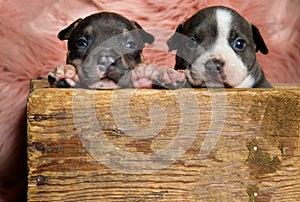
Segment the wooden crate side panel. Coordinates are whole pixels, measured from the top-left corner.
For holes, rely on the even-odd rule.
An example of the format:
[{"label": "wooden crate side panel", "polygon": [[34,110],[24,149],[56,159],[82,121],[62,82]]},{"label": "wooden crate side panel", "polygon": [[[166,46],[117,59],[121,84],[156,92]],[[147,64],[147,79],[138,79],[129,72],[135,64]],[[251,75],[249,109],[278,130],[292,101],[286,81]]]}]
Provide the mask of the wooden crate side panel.
[{"label": "wooden crate side panel", "polygon": [[[299,125],[300,121],[299,100],[300,95],[298,90],[227,90],[224,97],[221,92],[188,89],[172,91],[156,90],[134,90],[96,91],[61,89],[37,89],[30,95],[28,103],[28,159],[29,172],[28,181],[28,201],[191,201],[296,201],[300,199],[300,173]],[[134,159],[135,155],[149,155],[163,150],[175,140],[177,145],[184,147],[187,142],[192,142],[179,158],[172,161],[163,162],[166,158],[151,159],[167,166],[160,169],[156,165]],[[207,139],[207,132],[213,124],[217,126],[222,125],[222,133],[212,151],[202,160],[200,150]],[[131,121],[136,124],[136,127],[144,129],[162,127],[154,137],[147,136],[143,139],[134,138],[130,135],[140,135],[135,131],[120,127]],[[93,143],[88,144],[80,137],[82,133],[94,138],[102,137],[116,147],[116,153]],[[171,156],[179,152],[180,147],[170,147],[167,154]],[[96,128],[103,133],[92,134],[91,125],[96,119]],[[94,155],[108,155],[99,162]],[[132,168],[132,172],[124,173],[119,171],[125,168]],[[181,128],[185,129],[185,134],[181,134]],[[218,104],[225,101],[225,107]],[[120,152],[126,154],[120,157]],[[144,169],[138,171],[138,166]],[[95,152],[90,152],[91,147]]]}]

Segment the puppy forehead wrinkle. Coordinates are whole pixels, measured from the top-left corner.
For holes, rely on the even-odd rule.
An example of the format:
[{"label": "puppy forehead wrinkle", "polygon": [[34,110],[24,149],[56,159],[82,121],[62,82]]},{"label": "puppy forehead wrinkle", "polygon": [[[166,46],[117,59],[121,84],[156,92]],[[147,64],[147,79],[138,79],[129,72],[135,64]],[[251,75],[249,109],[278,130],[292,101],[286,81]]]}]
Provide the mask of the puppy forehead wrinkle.
[{"label": "puppy forehead wrinkle", "polygon": [[216,16],[218,28],[218,38],[225,37],[225,38],[229,38],[230,32],[231,30],[232,16],[230,12],[226,10],[220,9],[219,8],[216,12]]}]

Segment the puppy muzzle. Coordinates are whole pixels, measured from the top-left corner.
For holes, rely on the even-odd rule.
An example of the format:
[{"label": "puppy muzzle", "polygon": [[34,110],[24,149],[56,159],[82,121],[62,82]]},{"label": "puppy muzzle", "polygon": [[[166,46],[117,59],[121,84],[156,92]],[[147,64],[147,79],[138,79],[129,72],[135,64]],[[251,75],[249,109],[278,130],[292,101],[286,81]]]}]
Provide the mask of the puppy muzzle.
[{"label": "puppy muzzle", "polygon": [[115,50],[106,48],[108,49],[101,50],[97,55],[98,59],[98,67],[101,72],[104,72],[104,77],[110,77],[114,72],[118,65],[117,64],[118,60],[122,57],[120,56],[119,56]]},{"label": "puppy muzzle", "polygon": [[213,76],[213,75],[217,75],[223,72],[223,68],[225,63],[221,60],[215,59],[210,59],[212,60],[208,60],[204,65],[207,73],[208,73]]},{"label": "puppy muzzle", "polygon": [[205,70],[205,74],[206,76],[212,78],[210,79],[221,81],[226,79],[226,77],[224,73],[224,70],[225,62],[219,59],[209,59],[204,65]]},{"label": "puppy muzzle", "polygon": [[106,70],[111,69],[111,66],[113,66],[115,62],[115,59],[113,57],[109,56],[100,56],[98,60],[99,68],[102,71],[108,71]]}]

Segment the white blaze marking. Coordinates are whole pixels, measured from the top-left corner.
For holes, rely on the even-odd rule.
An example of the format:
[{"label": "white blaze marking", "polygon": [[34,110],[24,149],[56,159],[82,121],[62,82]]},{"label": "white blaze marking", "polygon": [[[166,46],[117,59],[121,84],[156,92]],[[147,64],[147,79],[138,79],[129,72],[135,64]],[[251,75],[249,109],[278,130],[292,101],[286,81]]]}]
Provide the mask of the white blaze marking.
[{"label": "white blaze marking", "polygon": [[220,39],[225,38],[225,39],[229,38],[229,36],[231,28],[232,17],[228,11],[222,10],[217,10],[216,12],[216,16],[218,28],[218,39]]},{"label": "white blaze marking", "polygon": [[[216,16],[218,28],[218,36],[215,48],[212,53],[212,57],[225,61],[224,72],[226,76],[226,83],[233,87],[239,86],[244,81],[247,76],[248,71],[246,67],[241,59],[234,51],[230,45],[228,40],[230,36],[232,19],[232,14],[228,11],[220,9],[216,11]],[[250,82],[250,78],[246,81]]]}]

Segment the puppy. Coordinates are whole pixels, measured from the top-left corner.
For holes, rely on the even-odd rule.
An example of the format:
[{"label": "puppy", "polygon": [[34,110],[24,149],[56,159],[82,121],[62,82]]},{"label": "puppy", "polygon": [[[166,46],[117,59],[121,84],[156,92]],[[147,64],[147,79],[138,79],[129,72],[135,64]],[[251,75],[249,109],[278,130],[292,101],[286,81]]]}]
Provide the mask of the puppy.
[{"label": "puppy", "polygon": [[49,72],[48,79],[52,86],[61,87],[73,87],[77,86],[92,89],[106,89],[130,87],[151,87],[155,84],[165,87],[177,85],[180,77],[180,84],[185,78],[173,75],[179,75],[174,69],[159,68],[153,65],[147,65],[143,64],[142,50],[146,43],[151,44],[154,40],[154,36],[143,30],[141,26],[137,23],[129,20],[119,14],[106,12],[102,12],[91,15],[83,19],[78,19],[66,28],[59,32],[58,37],[61,40],[68,40],[67,65],[63,65],[57,66],[54,72]]},{"label": "puppy", "polygon": [[249,88],[270,88],[272,87],[265,77],[263,72],[256,58],[256,52],[260,51],[263,54],[267,54],[268,50],[264,41],[258,29],[253,25],[249,23],[240,15],[236,11],[225,7],[217,6],[203,9],[198,12],[186,21],[178,26],[175,33],[168,41],[169,51],[177,50],[176,57],[176,62],[175,69],[185,69],[188,82],[192,87],[214,87]]}]

